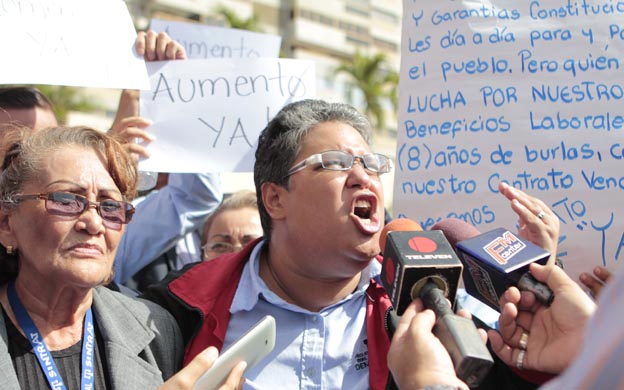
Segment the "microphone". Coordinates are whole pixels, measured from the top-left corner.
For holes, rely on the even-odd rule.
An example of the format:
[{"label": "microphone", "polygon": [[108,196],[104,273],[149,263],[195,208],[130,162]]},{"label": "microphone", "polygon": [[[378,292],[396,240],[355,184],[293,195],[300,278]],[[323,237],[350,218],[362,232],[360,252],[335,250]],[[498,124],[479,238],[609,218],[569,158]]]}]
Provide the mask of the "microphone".
[{"label": "microphone", "polygon": [[[487,374],[493,364],[492,358],[472,321],[454,314],[446,301],[447,297],[453,305],[463,266],[441,231],[423,231],[418,223],[405,219],[396,219],[385,226],[381,234],[380,245],[383,250],[383,258],[381,280],[398,315],[402,315],[406,308],[413,299],[421,298],[425,306],[435,312],[437,318],[433,331],[451,356],[457,376],[471,387],[477,386]],[[398,324],[395,314],[389,313],[390,320],[395,324],[386,322],[391,337],[395,329],[390,326]]]},{"label": "microphone", "polygon": [[554,298],[553,292],[547,285],[536,280],[529,272],[529,264],[535,262],[542,264],[546,264],[550,256],[549,252],[503,228],[494,229],[485,233],[481,233],[471,225],[460,219],[451,218],[444,219],[433,225],[432,229],[441,230],[454,248],[466,269],[463,277],[465,288],[468,293],[499,312],[500,308],[499,298],[508,287],[515,286],[520,290],[533,292],[537,300],[544,305],[549,306]]},{"label": "microphone", "polygon": [[395,219],[385,226],[380,236],[380,246],[383,250],[383,265],[381,273],[382,282],[398,315],[401,315],[412,300],[419,296],[420,290],[428,280],[435,283],[453,305],[462,272],[463,266],[442,232],[429,231],[425,232],[418,223],[407,219]]}]

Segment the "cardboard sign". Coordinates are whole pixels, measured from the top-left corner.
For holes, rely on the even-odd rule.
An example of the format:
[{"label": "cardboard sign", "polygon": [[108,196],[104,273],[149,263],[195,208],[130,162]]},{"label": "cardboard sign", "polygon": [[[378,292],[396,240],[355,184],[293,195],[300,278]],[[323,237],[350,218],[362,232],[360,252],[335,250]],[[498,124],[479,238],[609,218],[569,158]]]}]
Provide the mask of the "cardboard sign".
[{"label": "cardboard sign", "polygon": [[273,116],[286,104],[315,96],[315,71],[313,62],[300,60],[263,58],[261,59],[227,60],[219,59],[154,62],[147,62],[152,91],[141,92],[141,115],[155,122],[147,130],[157,138],[148,147],[152,157],[140,163],[141,170],[164,172],[252,172],[258,135]]},{"label": "cardboard sign", "polygon": [[184,46],[189,59],[225,58],[238,59],[250,59],[262,57],[278,57],[281,43],[280,36],[235,29],[212,26],[200,24],[168,21],[153,19],[150,24],[151,29],[158,32],[166,32],[172,38]]},{"label": "cardboard sign", "polygon": [[125,3],[120,0],[100,0],[96,1],[68,0],[0,0],[0,45],[4,53],[0,66],[0,84],[42,84],[110,88],[149,89],[149,83],[144,62],[134,51],[136,33]]},{"label": "cardboard sign", "polygon": [[505,182],[543,200],[555,212],[561,223],[559,255],[573,278],[599,264],[614,270],[624,258],[624,54],[624,28],[621,11],[613,4],[589,0],[580,4],[557,0],[535,2],[519,1],[461,2],[446,0],[431,2],[404,0],[399,124],[394,199],[395,216],[415,219],[426,229],[443,218],[456,217],[473,224],[482,232],[502,227],[515,231],[518,218],[511,209],[508,200],[498,193],[498,183]]}]

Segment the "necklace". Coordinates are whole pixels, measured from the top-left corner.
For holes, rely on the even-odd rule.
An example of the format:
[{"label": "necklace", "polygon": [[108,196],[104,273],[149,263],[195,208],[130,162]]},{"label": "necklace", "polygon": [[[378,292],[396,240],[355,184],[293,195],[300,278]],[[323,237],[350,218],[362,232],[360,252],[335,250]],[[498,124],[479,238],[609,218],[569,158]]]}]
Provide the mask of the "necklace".
[{"label": "necklace", "polygon": [[295,302],[288,290],[277,275],[271,265],[271,263],[269,259],[268,253],[265,253],[265,258],[267,266],[272,278],[283,292],[289,300],[293,301],[290,303],[295,303]]}]

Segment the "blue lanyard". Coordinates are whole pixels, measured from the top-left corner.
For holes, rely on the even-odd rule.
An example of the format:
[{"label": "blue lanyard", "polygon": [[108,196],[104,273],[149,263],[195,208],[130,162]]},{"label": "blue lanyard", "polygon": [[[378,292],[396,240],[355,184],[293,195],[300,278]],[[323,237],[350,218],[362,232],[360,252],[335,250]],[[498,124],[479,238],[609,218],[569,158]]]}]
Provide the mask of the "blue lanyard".
[{"label": "blue lanyard", "polygon": [[[10,281],[7,291],[11,307],[15,315],[19,325],[23,330],[29,340],[42,369],[52,390],[67,390],[65,385],[50,353],[40,333],[18,297],[15,288],[14,281]],[[90,307],[85,314],[83,337],[81,368],[82,372],[81,377],[81,390],[94,390],[94,363],[93,359],[95,338],[93,321]]]}]

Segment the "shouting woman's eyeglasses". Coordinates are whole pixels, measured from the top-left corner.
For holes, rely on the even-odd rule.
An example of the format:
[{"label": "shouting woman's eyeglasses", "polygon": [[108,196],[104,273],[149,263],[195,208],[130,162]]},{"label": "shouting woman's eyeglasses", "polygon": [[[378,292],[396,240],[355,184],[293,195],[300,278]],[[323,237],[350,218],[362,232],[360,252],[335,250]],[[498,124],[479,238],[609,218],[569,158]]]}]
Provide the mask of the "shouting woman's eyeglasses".
[{"label": "shouting woman's eyeglasses", "polygon": [[291,167],[285,177],[289,176],[304,169],[307,165],[319,164],[324,169],[338,171],[343,171],[351,169],[356,160],[360,160],[365,169],[378,174],[387,173],[392,170],[392,161],[386,156],[381,154],[375,153],[366,154],[361,156],[352,154],[341,150],[331,150],[312,155]]}]

